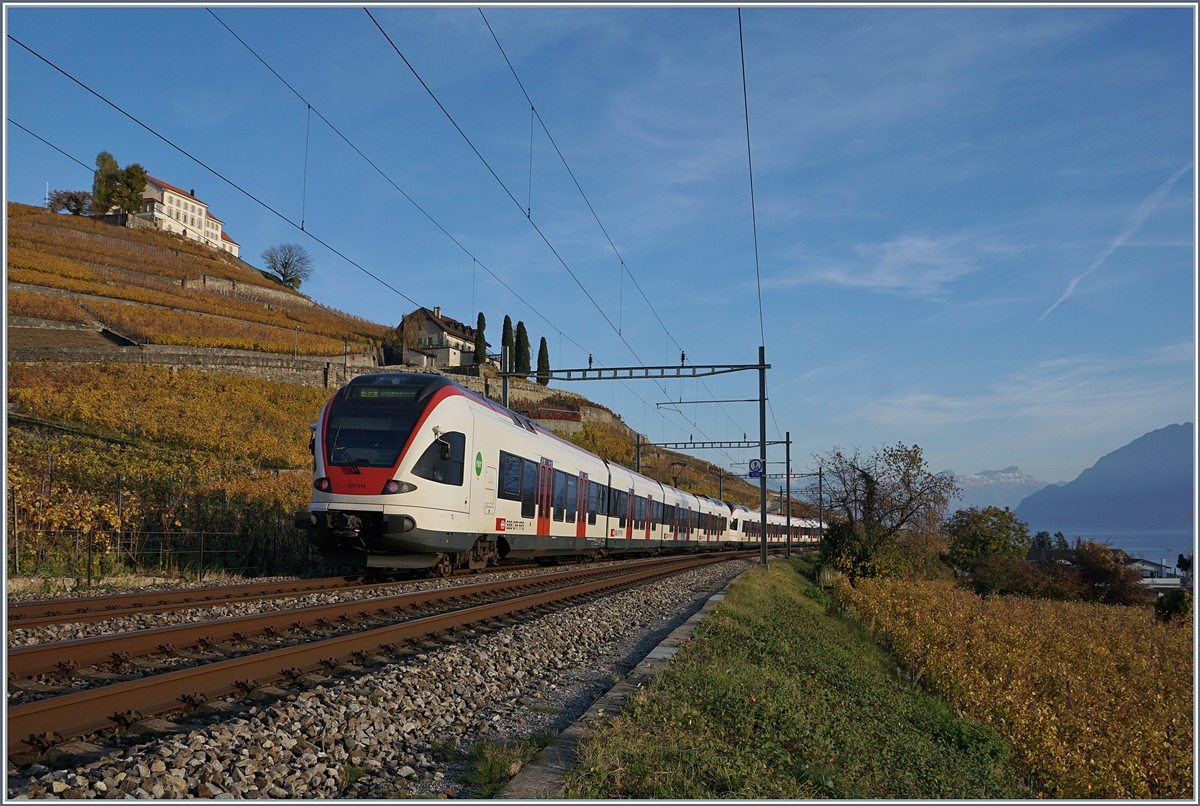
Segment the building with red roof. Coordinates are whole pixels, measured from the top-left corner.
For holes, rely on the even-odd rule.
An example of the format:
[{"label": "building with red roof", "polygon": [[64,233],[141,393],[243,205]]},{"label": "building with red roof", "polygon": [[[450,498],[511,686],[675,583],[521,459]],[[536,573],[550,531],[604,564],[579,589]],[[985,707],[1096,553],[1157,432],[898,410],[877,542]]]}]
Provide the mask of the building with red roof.
[{"label": "building with red roof", "polygon": [[188,238],[228,253],[240,258],[240,247],[224,230],[224,222],[212,215],[207,205],[196,197],[193,190],[186,191],[147,174],[147,184],[144,193],[144,207],[136,216],[151,222],[155,228],[184,235]]}]

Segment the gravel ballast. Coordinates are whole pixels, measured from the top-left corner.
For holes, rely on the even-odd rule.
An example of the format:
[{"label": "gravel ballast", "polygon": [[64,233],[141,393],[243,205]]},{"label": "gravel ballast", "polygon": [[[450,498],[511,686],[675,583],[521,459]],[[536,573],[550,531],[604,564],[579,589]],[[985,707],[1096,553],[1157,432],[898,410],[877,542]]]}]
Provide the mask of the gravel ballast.
[{"label": "gravel ballast", "polygon": [[79,769],[51,770],[36,766],[19,773],[10,768],[8,798],[86,798],[279,797],[302,798],[470,797],[470,791],[454,779],[464,769],[455,752],[478,740],[514,740],[536,733],[559,733],[711,594],[750,565],[738,560],[690,571],[494,630],[462,633],[453,644],[425,644],[417,654],[306,689],[292,688],[276,701],[246,706],[233,718],[205,717],[211,724],[184,724],[180,733],[115,751]]}]

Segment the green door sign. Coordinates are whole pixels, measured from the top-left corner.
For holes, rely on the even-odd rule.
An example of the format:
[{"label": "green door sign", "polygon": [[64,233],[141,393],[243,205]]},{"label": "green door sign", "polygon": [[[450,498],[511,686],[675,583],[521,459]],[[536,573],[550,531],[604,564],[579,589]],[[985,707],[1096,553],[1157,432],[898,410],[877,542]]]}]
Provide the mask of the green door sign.
[{"label": "green door sign", "polygon": [[475,459],[475,470],[477,477],[481,475],[483,464],[482,456],[481,452],[477,452]]}]

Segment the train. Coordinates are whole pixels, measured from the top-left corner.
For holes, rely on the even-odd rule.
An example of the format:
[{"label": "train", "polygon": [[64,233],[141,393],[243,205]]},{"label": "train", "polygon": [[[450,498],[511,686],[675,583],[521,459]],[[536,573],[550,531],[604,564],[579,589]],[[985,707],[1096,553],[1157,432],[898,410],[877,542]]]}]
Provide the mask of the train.
[{"label": "train", "polygon": [[[532,420],[437,374],[382,372],[355,377],[328,400],[312,427],[313,487],[311,504],[296,515],[296,524],[327,561],[379,572],[410,570],[441,576],[463,568],[478,571],[497,564],[527,560],[550,565],[562,559],[583,559],[753,548],[760,544],[761,518],[756,510],[678,489],[602,458],[558,436]],[[821,525],[816,519],[791,518],[792,543],[816,543]],[[767,517],[768,545],[780,545],[788,540],[785,516],[770,512]]]}]

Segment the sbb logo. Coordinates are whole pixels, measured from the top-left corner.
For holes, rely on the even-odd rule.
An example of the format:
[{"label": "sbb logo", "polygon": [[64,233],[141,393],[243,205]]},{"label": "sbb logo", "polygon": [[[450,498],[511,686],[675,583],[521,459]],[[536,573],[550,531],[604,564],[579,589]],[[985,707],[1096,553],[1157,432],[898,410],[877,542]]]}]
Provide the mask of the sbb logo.
[{"label": "sbb logo", "polygon": [[496,518],[496,531],[501,532],[505,531],[505,518]]}]

